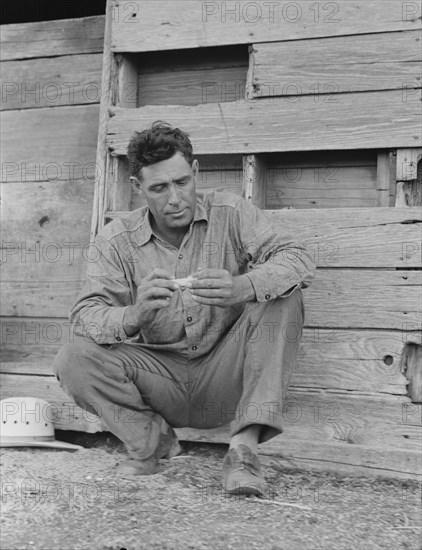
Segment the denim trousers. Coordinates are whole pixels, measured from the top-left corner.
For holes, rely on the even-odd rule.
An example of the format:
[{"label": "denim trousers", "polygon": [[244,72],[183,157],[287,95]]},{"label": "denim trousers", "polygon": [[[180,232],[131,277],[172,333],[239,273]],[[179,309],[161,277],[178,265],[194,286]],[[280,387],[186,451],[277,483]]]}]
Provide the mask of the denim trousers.
[{"label": "denim trousers", "polygon": [[72,343],[66,343],[57,354],[53,366],[56,376],[65,392],[73,398],[77,405],[89,412],[101,417],[108,430],[124,442],[131,457],[145,459],[153,455],[164,426],[210,429],[230,423],[230,432],[233,436],[249,425],[258,424],[262,426],[260,444],[282,432],[282,410],[290,379],[295,367],[304,319],[303,297],[300,290],[295,290],[291,295],[262,303],[248,303],[231,328],[224,333],[211,352],[194,359],[188,359],[178,353],[153,349],[140,343],[99,344],[77,335]]}]

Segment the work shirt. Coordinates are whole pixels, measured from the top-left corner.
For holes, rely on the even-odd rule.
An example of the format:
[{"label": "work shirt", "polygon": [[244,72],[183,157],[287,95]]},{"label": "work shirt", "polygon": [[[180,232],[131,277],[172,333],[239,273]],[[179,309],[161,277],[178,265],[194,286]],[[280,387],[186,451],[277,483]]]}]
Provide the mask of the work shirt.
[{"label": "work shirt", "polygon": [[95,238],[95,250],[87,272],[87,280],[70,315],[70,319],[77,332],[101,344],[113,344],[123,342],[138,342],[152,348],[177,352],[188,358],[195,358],[211,351],[217,342],[233,325],[244,309],[245,304],[238,304],[225,308],[201,304],[194,301],[188,288],[174,291],[168,307],[159,309],[153,322],[129,338],[123,329],[123,319],[128,306],[136,304],[137,290],[143,280],[155,267],[162,268],[176,278],[185,278],[202,268],[225,269],[234,277],[245,274],[249,277],[256,294],[256,301],[261,302],[289,295],[298,288],[304,288],[313,280],[315,266],[312,257],[304,246],[273,226],[265,213],[243,198],[226,192],[213,192],[205,195],[198,194],[194,217],[184,237],[179,249],[156,236],[151,228],[149,207],[141,208],[106,225]]}]

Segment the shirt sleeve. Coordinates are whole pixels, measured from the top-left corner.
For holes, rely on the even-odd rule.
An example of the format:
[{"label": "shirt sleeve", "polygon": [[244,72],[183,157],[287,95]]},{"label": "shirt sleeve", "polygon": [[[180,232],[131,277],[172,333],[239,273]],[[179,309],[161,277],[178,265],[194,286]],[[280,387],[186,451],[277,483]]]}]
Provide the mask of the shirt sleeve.
[{"label": "shirt sleeve", "polygon": [[86,282],[80,293],[76,302],[70,313],[70,321],[75,333],[85,337],[99,344],[109,344],[123,342],[128,338],[123,328],[123,320],[127,307],[132,304],[132,292],[122,263],[116,248],[106,239],[98,234],[92,246],[92,257],[89,261],[87,272]]},{"label": "shirt sleeve", "polygon": [[238,231],[239,245],[250,268],[247,274],[254,288],[258,303],[281,297],[286,297],[299,288],[305,288],[311,284],[315,274],[315,264],[309,250],[289,234],[275,227],[264,212],[243,198],[238,204],[235,210],[235,221]]}]

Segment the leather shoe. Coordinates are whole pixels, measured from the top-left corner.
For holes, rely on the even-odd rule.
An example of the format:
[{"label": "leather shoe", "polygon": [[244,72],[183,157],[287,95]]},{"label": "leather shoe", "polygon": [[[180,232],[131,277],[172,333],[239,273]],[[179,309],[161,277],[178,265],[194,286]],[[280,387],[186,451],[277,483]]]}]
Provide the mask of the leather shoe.
[{"label": "leather shoe", "polygon": [[262,495],[267,487],[267,484],[262,474],[260,464],[257,455],[253,453],[249,447],[241,444],[234,448],[229,450],[224,459],[223,464],[223,475],[225,492],[234,495]]},{"label": "leather shoe", "polygon": [[160,434],[159,443],[151,457],[144,459],[130,458],[120,463],[116,468],[116,473],[124,475],[150,475],[156,473],[158,466],[158,460],[161,458],[170,458],[179,454],[180,454],[181,450],[178,440],[173,428],[163,423],[164,429]]}]

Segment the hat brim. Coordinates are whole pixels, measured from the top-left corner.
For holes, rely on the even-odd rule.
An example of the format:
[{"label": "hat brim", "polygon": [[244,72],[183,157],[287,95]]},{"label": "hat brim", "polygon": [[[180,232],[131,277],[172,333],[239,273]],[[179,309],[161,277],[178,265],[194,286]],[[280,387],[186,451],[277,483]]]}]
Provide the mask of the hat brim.
[{"label": "hat brim", "polygon": [[0,447],[41,447],[74,450],[83,449],[83,446],[76,445],[69,443],[55,440],[53,441],[29,441],[24,438],[18,438],[17,436],[16,440],[9,440],[5,441],[4,439],[0,438]]}]

